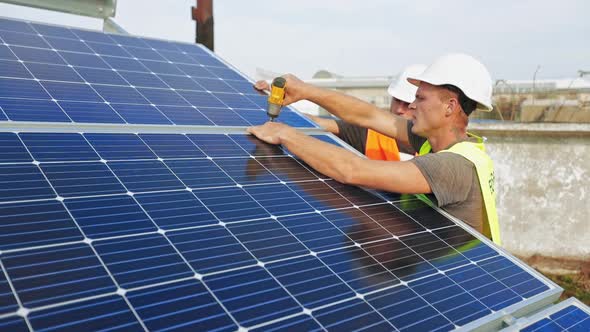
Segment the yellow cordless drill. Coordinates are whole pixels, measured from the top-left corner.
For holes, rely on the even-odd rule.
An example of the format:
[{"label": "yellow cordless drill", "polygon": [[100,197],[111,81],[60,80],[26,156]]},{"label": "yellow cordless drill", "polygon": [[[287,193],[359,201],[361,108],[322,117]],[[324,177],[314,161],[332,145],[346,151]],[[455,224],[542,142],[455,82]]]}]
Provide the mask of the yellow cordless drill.
[{"label": "yellow cordless drill", "polygon": [[279,116],[284,99],[285,94],[286,80],[282,77],[277,77],[272,81],[270,94],[268,100],[268,109],[267,114],[269,117],[269,121],[273,122],[273,121]]}]

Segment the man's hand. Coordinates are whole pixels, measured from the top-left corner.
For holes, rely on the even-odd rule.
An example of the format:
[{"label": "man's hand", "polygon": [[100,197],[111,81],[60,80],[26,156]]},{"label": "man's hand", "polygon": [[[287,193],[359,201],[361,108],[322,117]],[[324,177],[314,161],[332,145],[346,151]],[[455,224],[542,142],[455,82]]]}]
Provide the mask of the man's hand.
[{"label": "man's hand", "polygon": [[[304,99],[307,91],[311,86],[305,83],[301,80],[295,76],[291,74],[287,74],[282,76],[282,77],[286,79],[285,92],[285,96],[283,104],[284,106],[298,101]],[[264,91],[269,91],[270,87],[269,83],[263,80],[254,83],[254,89],[261,93]]]},{"label": "man's hand", "polygon": [[289,126],[282,123],[268,122],[263,125],[250,127],[247,130],[247,132],[255,136],[259,139],[267,143],[274,144],[281,144],[281,138],[285,135],[290,132],[295,131],[295,129]]}]

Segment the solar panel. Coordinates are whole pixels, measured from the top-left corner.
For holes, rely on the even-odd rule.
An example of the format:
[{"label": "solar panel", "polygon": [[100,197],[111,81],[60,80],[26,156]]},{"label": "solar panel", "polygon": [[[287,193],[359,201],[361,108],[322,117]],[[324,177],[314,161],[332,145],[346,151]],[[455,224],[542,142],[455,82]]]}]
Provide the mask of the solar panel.
[{"label": "solar panel", "polygon": [[555,331],[568,331],[575,332],[590,331],[590,308],[575,298],[569,298],[569,299],[547,309],[541,311],[530,317],[521,319],[512,326],[502,331],[542,332]]},{"label": "solar panel", "polygon": [[[247,126],[261,124],[266,121],[266,98],[257,94],[252,87],[253,82],[200,45],[179,43],[127,36],[120,36],[76,29],[0,19],[0,109],[2,114],[0,120],[88,123],[170,124],[213,126]],[[302,128],[318,127],[289,107],[285,107],[279,121]],[[27,105],[26,112],[15,108],[22,97],[34,105]],[[81,113],[80,108],[92,110]]]},{"label": "solar panel", "polygon": [[[245,91],[252,82],[199,46],[0,19],[0,38],[7,36],[0,55],[12,62],[0,67],[8,75],[44,74],[47,78],[0,77],[0,108],[5,121],[0,123],[0,330],[205,330],[209,331],[336,330],[435,330],[470,329],[489,324],[499,327],[505,314],[521,314],[555,300],[561,289],[476,234],[413,196],[380,193],[342,184],[318,173],[283,147],[268,145],[244,133],[245,126],[265,122],[266,98]],[[323,133],[299,114],[287,108],[279,118],[328,143],[343,146],[334,136]],[[52,80],[61,74],[70,80]]]}]

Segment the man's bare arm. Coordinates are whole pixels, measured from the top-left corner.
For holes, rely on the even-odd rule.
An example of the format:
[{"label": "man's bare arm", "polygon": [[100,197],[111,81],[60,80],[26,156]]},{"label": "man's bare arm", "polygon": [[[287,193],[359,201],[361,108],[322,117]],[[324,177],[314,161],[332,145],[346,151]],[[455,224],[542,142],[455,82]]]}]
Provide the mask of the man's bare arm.
[{"label": "man's bare arm", "polygon": [[[351,124],[366,128],[372,129],[385,135],[394,138],[401,144],[409,145],[407,129],[407,120],[401,117],[380,109],[374,105],[366,102],[354,97],[332,90],[320,88],[306,83],[291,74],[282,76],[287,80],[285,92],[286,91],[284,104],[287,105],[300,100],[308,100],[322,107],[332,114],[345,121]],[[259,90],[264,90],[268,89],[268,83],[264,81],[260,81],[256,83],[255,88]]]},{"label": "man's bare arm", "polygon": [[280,123],[267,123],[261,126],[250,127],[248,131],[265,142],[273,144],[282,144],[292,153],[304,161],[317,171],[343,183],[399,193],[430,193],[431,189],[424,176],[414,163],[408,162],[393,162],[369,160],[358,156],[347,150],[309,136],[295,129]]}]

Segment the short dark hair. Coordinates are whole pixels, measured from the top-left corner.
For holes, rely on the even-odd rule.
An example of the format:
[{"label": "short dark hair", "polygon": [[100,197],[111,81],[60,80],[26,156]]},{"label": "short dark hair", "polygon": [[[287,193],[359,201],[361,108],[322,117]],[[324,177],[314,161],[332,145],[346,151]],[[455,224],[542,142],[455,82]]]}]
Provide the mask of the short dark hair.
[{"label": "short dark hair", "polygon": [[459,103],[466,115],[468,116],[475,110],[477,106],[477,102],[471,99],[465,95],[461,89],[453,85],[447,84],[439,86],[456,94],[457,94]]}]

